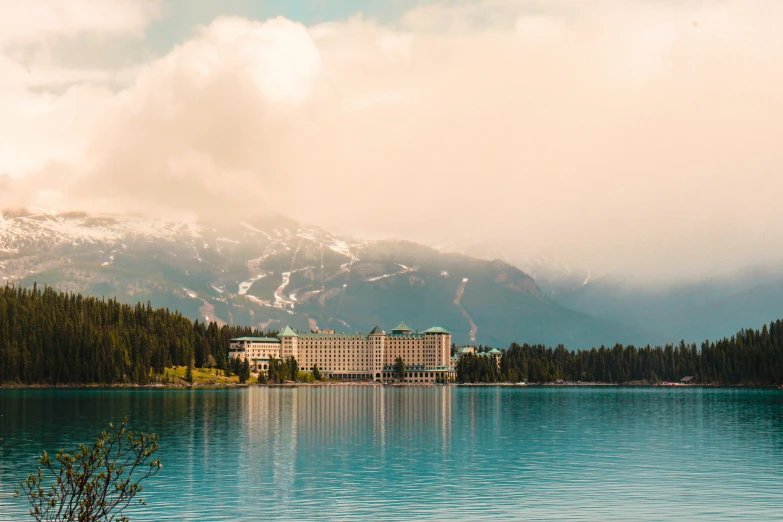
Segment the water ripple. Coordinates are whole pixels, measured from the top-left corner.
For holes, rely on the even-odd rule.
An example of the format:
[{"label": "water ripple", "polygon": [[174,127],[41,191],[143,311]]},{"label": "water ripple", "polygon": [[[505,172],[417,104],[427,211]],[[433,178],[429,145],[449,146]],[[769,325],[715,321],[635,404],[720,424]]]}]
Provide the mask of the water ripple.
[{"label": "water ripple", "polygon": [[133,520],[221,520],[256,519],[356,520],[376,517],[388,520],[676,520],[779,520],[783,497],[779,482],[783,466],[783,393],[768,390],[616,388],[347,388],[211,390],[0,390],[0,521],[23,519],[26,506],[11,497],[16,482],[34,469],[40,450],[73,449],[77,443],[92,440],[107,422],[129,415],[135,428],[160,434],[164,472],[146,486],[148,505],[129,512]]}]

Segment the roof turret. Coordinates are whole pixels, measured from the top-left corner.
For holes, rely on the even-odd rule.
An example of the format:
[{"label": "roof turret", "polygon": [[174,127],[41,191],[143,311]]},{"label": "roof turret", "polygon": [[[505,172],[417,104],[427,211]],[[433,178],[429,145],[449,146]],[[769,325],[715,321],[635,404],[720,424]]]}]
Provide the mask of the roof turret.
[{"label": "roof turret", "polygon": [[392,330],[393,333],[411,333],[414,331],[413,330],[401,322],[400,325],[399,325]]},{"label": "roof turret", "polygon": [[441,333],[444,334],[450,334],[452,333],[442,327],[436,326],[424,331],[425,334]]},{"label": "roof turret", "polygon": [[279,333],[278,337],[282,338],[283,337],[298,337],[298,334],[292,329],[288,325]]},{"label": "roof turret", "polygon": [[369,335],[385,335],[385,333],[380,327],[376,325],[369,333]]}]

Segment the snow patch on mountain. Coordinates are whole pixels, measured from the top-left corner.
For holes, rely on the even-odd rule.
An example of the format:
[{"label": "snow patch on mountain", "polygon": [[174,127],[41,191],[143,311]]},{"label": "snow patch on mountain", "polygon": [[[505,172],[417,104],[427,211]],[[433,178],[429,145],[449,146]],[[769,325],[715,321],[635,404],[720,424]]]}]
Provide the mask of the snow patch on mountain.
[{"label": "snow patch on mountain", "polygon": [[239,283],[238,290],[238,295],[245,295],[252,286],[254,282],[259,280],[267,276],[269,274],[263,273],[255,276],[249,280],[245,281]]},{"label": "snow patch on mountain", "polygon": [[401,264],[397,263],[397,265],[403,270],[388,274],[384,274],[380,276],[372,278],[367,279],[367,282],[375,282],[384,279],[388,278],[393,277],[407,273],[416,271],[416,268],[411,268]]},{"label": "snow patch on mountain", "polygon": [[347,257],[351,259],[351,261],[357,261],[358,259],[352,252],[347,242],[335,238],[333,242],[328,245],[331,250]]},{"label": "snow patch on mountain", "polygon": [[0,244],[4,250],[18,250],[18,243],[23,242],[69,243],[73,245],[86,244],[106,244],[119,243],[123,237],[137,237],[168,241],[174,241],[179,237],[194,237],[201,234],[201,227],[191,223],[173,223],[134,217],[105,214],[89,215],[82,213],[56,212],[35,212],[0,220]]},{"label": "snow patch on mountain", "polygon": [[252,226],[246,222],[244,221],[240,221],[240,224],[249,230],[255,232],[262,234],[268,239],[271,240],[272,238],[268,233],[262,230]]},{"label": "snow patch on mountain", "polygon": [[462,305],[461,301],[464,295],[465,289],[469,281],[469,278],[465,277],[458,287],[455,296],[454,303],[468,322],[470,326],[470,332],[469,334],[471,342],[476,342],[476,335],[478,331],[478,327],[469,313]]},{"label": "snow patch on mountain", "polygon": [[582,286],[586,286],[591,280],[591,273],[592,272],[588,271],[586,276],[582,284]]},{"label": "snow patch on mountain", "polygon": [[260,306],[273,306],[271,302],[259,299],[258,297],[251,295],[247,294],[249,295],[244,295],[247,300]]}]

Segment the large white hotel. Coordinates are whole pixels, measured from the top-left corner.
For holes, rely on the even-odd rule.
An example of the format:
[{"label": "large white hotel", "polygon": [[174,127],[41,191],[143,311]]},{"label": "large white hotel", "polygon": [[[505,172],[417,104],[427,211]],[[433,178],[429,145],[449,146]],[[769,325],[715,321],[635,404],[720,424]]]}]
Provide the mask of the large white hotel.
[{"label": "large white hotel", "polygon": [[406,381],[414,383],[442,382],[454,380],[455,374],[451,361],[451,333],[440,327],[433,327],[421,332],[415,332],[403,323],[387,334],[377,326],[367,334],[315,333],[298,333],[286,326],[277,337],[242,337],[231,340],[229,356],[249,360],[251,369],[264,372],[268,370],[270,357],[284,359],[293,355],[302,371],[311,371],[315,365],[326,378],[345,380],[391,381],[395,379],[394,365],[398,356],[403,359],[406,369]]}]

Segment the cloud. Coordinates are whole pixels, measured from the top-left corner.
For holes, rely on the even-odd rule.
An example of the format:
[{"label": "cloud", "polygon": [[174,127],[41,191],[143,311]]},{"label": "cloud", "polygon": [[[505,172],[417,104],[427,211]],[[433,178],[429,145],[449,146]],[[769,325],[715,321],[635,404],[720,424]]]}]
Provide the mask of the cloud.
[{"label": "cloud", "polygon": [[[94,139],[105,121],[114,96],[107,86],[119,79],[126,71],[78,67],[58,61],[56,49],[68,43],[78,44],[81,38],[141,39],[145,29],[162,14],[161,0],[52,0],[45,2],[32,2],[24,0],[7,0],[0,4],[0,88],[0,121],[6,122],[0,129],[0,172],[15,178],[33,173],[52,163],[64,162],[76,171],[84,170],[85,149]],[[5,200],[11,203],[29,199],[29,192],[11,195],[6,191]],[[29,179],[19,184],[27,189],[32,185]]]},{"label": "cloud", "polygon": [[74,37],[83,33],[90,33],[141,37],[149,23],[162,15],[160,0],[48,0],[44,2],[37,2],[26,0],[4,0],[0,9],[0,43],[30,43],[53,37]]},{"label": "cloud", "polygon": [[4,120],[17,122],[19,129],[0,134],[0,172],[11,174],[0,204],[34,201],[38,190],[64,207],[133,210],[227,219],[270,211],[362,236],[397,236],[517,260],[544,251],[597,270],[615,270],[647,278],[694,278],[750,263],[778,261],[783,237],[783,211],[777,201],[783,152],[777,143],[783,123],[783,38],[774,23],[783,13],[779,2],[724,0],[697,3],[600,0],[596,2],[541,1],[537,3],[491,0],[455,5],[438,4],[412,10],[392,25],[361,17],[309,27],[281,18],[262,22],[227,16],[195,30],[191,38],[161,57],[135,67],[126,86],[118,91],[84,81],[58,94],[35,94],[23,86],[25,104],[0,107]]}]

